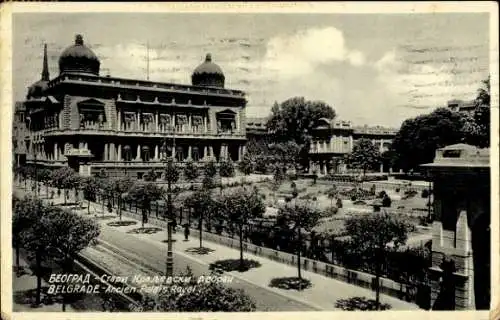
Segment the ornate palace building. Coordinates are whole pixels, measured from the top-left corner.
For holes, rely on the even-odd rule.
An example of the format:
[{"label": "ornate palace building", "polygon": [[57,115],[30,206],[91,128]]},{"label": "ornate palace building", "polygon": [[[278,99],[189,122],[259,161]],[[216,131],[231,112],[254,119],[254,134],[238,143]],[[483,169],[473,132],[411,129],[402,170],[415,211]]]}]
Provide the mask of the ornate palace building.
[{"label": "ornate palace building", "polygon": [[31,86],[23,104],[25,110],[15,112],[23,115],[29,133],[26,137],[27,162],[32,164],[36,160],[38,164],[50,167],[69,165],[84,175],[94,174],[102,169],[106,170],[111,177],[127,172],[140,178],[149,170],[163,167],[162,160],[170,156],[181,162],[191,159],[196,162],[226,159],[237,161],[243,156],[246,139],[245,115],[246,99],[244,91],[224,89],[225,77],[220,67],[212,61],[211,55],[207,54],[205,61],[194,70],[192,76],[192,85],[184,85],[99,76],[100,60],[84,43],[82,36],[77,35],[74,44],[63,51],[59,59],[59,75],[51,80],[48,71],[47,52],[45,47],[41,80]]},{"label": "ornate palace building", "polygon": [[[397,129],[381,127],[382,126],[354,126],[348,121],[321,119],[316,125],[313,131],[313,137],[309,153],[310,162],[309,167],[310,171],[316,169],[318,174],[325,175],[331,173],[343,173],[348,169],[344,161],[345,155],[352,152],[353,146],[356,141],[362,138],[369,139],[379,150],[382,153],[388,150],[391,143],[397,132]],[[247,118],[247,138],[262,141],[266,139],[267,131],[265,124],[267,118]],[[388,172],[392,169],[386,164],[381,164],[380,169],[381,172]]]}]

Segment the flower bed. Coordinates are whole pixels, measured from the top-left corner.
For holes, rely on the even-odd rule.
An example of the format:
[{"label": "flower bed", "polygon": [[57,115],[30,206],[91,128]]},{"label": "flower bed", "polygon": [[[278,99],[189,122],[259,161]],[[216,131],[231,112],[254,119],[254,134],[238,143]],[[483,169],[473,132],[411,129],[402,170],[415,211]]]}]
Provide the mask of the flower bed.
[{"label": "flower bed", "polygon": [[336,302],[335,307],[345,311],[367,311],[384,310],[388,310],[392,308],[389,304],[384,304],[380,303],[378,309],[376,305],[376,301],[372,299],[368,299],[365,297],[354,297],[346,299],[341,299]]},{"label": "flower bed", "polygon": [[286,277],[282,278],[273,278],[268,286],[287,290],[303,290],[308,288],[312,286],[311,281],[307,279],[295,277]]},{"label": "flower bed", "polygon": [[256,268],[261,266],[261,265],[258,261],[245,259],[243,260],[243,264],[244,265],[240,266],[240,260],[238,259],[229,259],[225,260],[219,260],[215,262],[210,264],[209,269],[212,270],[222,270],[227,272],[234,271],[238,271],[242,272],[247,271],[252,268]]}]

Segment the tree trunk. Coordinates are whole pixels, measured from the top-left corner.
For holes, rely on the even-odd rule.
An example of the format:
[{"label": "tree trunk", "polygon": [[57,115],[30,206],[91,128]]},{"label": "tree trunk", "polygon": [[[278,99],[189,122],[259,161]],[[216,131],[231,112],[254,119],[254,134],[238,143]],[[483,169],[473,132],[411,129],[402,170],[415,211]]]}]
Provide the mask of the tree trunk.
[{"label": "tree trunk", "polygon": [[380,282],[381,267],[382,261],[380,253],[378,253],[376,259],[376,271],[375,269],[376,281],[375,287],[376,299],[375,306],[376,310],[379,310],[380,306],[380,289],[379,280]]},{"label": "tree trunk", "polygon": [[16,241],[15,249],[16,255],[16,273],[19,273],[20,265],[20,246],[18,242]]},{"label": "tree trunk", "polygon": [[198,221],[199,226],[199,230],[200,234],[199,234],[200,250],[202,247],[202,241],[203,225],[202,227],[203,219],[203,215],[200,211],[199,222]]},{"label": "tree trunk", "polygon": [[36,287],[36,303],[38,306],[41,302],[41,295],[42,279],[41,260],[41,256],[40,252],[37,251],[35,255],[36,265],[37,289]]},{"label": "tree trunk", "polygon": [[[299,225],[298,232],[298,250],[297,254],[298,260],[297,259],[298,265],[298,277],[300,281],[301,279],[301,245],[302,243],[300,226]],[[301,289],[299,286],[299,290]]]},{"label": "tree trunk", "polygon": [[239,231],[240,253],[240,269],[242,272],[244,268],[243,255],[243,226],[241,223],[239,227]]},{"label": "tree trunk", "polygon": [[66,189],[64,189],[64,204],[68,203],[67,202],[67,198]]},{"label": "tree trunk", "polygon": [[89,196],[88,203],[88,213],[90,216],[90,198]]}]

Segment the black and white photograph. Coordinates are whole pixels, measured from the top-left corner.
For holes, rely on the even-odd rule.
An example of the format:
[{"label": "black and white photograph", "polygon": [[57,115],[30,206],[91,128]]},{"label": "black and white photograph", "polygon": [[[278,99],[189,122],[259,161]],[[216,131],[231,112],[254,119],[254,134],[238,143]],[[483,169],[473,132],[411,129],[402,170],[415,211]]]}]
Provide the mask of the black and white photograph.
[{"label": "black and white photograph", "polygon": [[[11,60],[1,59],[11,72],[11,91],[2,86],[2,114],[11,113],[8,128],[2,127],[2,159],[2,201],[11,212],[2,212],[2,230],[9,229],[9,238],[2,236],[2,297],[11,300],[4,314],[43,313],[142,313],[366,311],[412,311],[463,311],[488,312],[495,307],[493,287],[497,286],[498,252],[492,252],[492,242],[498,242],[498,200],[491,196],[498,187],[498,124],[490,125],[498,119],[498,37],[491,38],[497,6],[493,3],[479,3],[475,10],[440,12],[410,11],[378,12],[376,3],[357,6],[359,12],[300,10],[245,11],[245,3],[239,11],[182,11],[177,7],[161,11],[122,10],[97,12],[77,10],[59,11],[13,10],[10,14]],[[4,276],[11,278],[11,288],[4,287]],[[369,312],[357,316],[370,318]]]}]

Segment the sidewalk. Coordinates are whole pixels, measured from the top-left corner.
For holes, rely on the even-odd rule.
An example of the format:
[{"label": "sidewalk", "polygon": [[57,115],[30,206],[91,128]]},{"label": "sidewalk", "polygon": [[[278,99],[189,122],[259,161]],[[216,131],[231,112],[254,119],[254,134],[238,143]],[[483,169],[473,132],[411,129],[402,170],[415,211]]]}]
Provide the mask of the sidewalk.
[{"label": "sidewalk", "polygon": [[[326,310],[333,310],[336,300],[359,296],[364,296],[370,299],[374,299],[375,295],[373,291],[353,285],[308,271],[302,271],[302,277],[308,279],[313,283],[311,287],[302,291],[286,290],[268,287],[271,279],[276,278],[297,276],[297,268],[244,252],[244,258],[255,260],[261,263],[260,267],[252,269],[244,273],[230,272],[232,276],[287,297],[294,300],[302,301],[316,308]],[[183,233],[179,231],[171,236],[175,241],[172,248],[176,254],[182,255],[194,261],[208,265],[218,260],[231,259],[239,259],[239,250],[231,248],[211,242],[203,241],[203,246],[215,250],[207,254],[202,255],[187,253],[185,249],[199,247],[199,238],[190,237],[189,241],[185,242]],[[143,242],[145,247],[153,246],[165,249],[166,232],[162,231],[151,234],[126,234],[132,236]],[[121,232],[125,235],[129,230],[135,229],[141,226],[141,222],[137,219],[123,215],[122,221],[133,221],[137,223],[131,226],[111,227],[107,223],[114,221],[119,221],[118,217],[106,220],[98,220],[103,230],[111,228],[115,231]],[[393,310],[414,310],[419,309],[417,305],[410,303],[385,295],[381,295],[381,302],[390,304]],[[95,215],[102,215],[102,206],[91,202],[91,212]],[[63,203],[63,199],[56,196],[52,201],[56,204]],[[82,215],[87,216],[87,209],[79,210]],[[116,215],[115,209],[111,214],[106,212],[105,215]],[[145,227],[157,227],[151,224],[146,224]]]},{"label": "sidewalk", "polygon": [[[20,256],[20,266],[25,268],[22,275],[18,277],[13,269],[12,276],[13,309],[13,312],[58,312],[62,311],[62,304],[58,302],[54,302],[50,303],[44,302],[44,290],[48,285],[44,279],[42,279],[42,287],[41,300],[42,302],[39,307],[32,307],[31,305],[35,303],[36,299],[35,297],[36,293],[37,278],[32,273],[28,266],[27,262]],[[75,312],[75,309],[71,305],[67,304],[66,307],[66,312]],[[13,252],[13,257],[15,257],[15,252]]]}]

